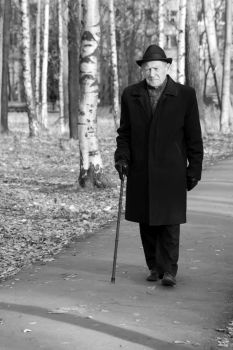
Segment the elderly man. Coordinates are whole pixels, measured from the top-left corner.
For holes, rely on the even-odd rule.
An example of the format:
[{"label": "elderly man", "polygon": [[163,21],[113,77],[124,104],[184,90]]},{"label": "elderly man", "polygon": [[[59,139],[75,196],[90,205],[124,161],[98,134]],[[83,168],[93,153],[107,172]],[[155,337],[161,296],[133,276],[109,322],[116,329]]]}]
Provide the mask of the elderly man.
[{"label": "elderly man", "polygon": [[126,175],[127,179],[125,219],[139,223],[140,233],[146,261],[150,273],[146,280],[153,281],[161,280],[164,286],[174,286],[176,282],[176,276],[178,267],[180,224],[186,223],[186,210],[187,192],[196,186],[201,177],[203,154],[203,147],[197,101],[195,92],[193,88],[174,82],[168,74],[169,69],[172,59],[167,57],[164,51],[156,45],[151,45],[145,52],[142,59],[136,62],[141,68],[145,79],[138,83],[127,87],[123,92],[121,106],[121,119],[117,139],[117,148],[115,154],[115,166],[121,179]]}]

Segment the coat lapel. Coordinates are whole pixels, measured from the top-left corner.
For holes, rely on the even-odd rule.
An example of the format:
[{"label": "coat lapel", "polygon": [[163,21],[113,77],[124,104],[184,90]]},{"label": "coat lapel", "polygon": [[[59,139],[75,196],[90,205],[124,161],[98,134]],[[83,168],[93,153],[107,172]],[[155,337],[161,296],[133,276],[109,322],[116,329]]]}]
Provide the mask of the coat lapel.
[{"label": "coat lapel", "polygon": [[151,112],[152,114],[151,108],[149,96],[147,91],[146,82],[147,81],[143,80],[135,86],[135,87],[131,94],[136,103],[141,107],[144,112],[143,117],[145,114],[146,119],[149,121],[151,118]]}]

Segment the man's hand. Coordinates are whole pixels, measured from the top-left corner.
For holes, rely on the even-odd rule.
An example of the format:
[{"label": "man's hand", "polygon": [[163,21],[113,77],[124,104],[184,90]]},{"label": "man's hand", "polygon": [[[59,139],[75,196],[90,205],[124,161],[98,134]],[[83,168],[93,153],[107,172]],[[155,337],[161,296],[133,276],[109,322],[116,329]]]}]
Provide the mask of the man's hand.
[{"label": "man's hand", "polygon": [[122,160],[118,160],[115,164],[115,167],[118,172],[120,180],[123,180],[124,176],[124,175],[128,176],[128,163],[124,160],[120,159]]},{"label": "man's hand", "polygon": [[191,190],[197,185],[198,181],[197,179],[193,177],[187,176],[187,190],[189,191]]}]

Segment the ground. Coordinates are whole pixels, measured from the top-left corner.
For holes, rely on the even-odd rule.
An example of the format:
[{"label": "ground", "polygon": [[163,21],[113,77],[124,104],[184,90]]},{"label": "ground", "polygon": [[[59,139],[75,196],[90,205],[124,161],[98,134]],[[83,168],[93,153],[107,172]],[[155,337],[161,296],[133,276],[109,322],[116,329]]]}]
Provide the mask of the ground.
[{"label": "ground", "polygon": [[233,248],[232,231],[233,207],[233,157],[216,164],[203,172],[202,182],[195,189],[188,193],[188,223],[181,226],[181,234],[179,268],[176,287],[164,287],[159,281],[154,283],[146,281],[147,272],[137,224],[121,220],[115,285],[111,280],[113,252],[116,229],[116,222],[98,230],[93,234],[69,245],[70,247],[57,254],[54,260],[43,264],[39,262],[24,268],[15,276],[0,283],[0,329],[1,337],[0,346],[1,350],[120,350],[214,350],[222,348],[233,349],[232,337],[233,333],[233,300],[232,293],[233,287],[232,252]]},{"label": "ground", "polygon": [[[54,259],[54,255],[84,234],[92,232],[116,219],[119,193],[119,180],[114,167],[113,156],[115,148],[115,141],[116,133],[113,120],[108,108],[100,108],[98,115],[98,132],[105,173],[109,179],[111,184],[106,190],[83,190],[78,186],[79,163],[79,150],[78,141],[71,140],[67,137],[59,137],[59,130],[58,115],[52,112],[49,116],[49,125],[50,133],[34,139],[28,137],[28,123],[26,115],[22,113],[10,113],[9,119],[10,135],[1,135],[0,144],[1,148],[0,163],[1,198],[0,209],[0,237],[1,241],[0,266],[0,281],[18,273],[22,267],[40,260],[45,263]],[[204,139],[205,153],[204,168],[211,166],[219,159],[223,159],[233,154],[233,141],[231,136],[212,135]]]}]

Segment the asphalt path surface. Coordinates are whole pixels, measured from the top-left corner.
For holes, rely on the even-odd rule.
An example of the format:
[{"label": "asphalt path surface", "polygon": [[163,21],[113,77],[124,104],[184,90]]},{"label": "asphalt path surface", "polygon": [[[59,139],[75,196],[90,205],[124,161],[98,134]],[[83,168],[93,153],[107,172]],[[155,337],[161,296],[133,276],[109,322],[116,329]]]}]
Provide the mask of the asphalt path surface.
[{"label": "asphalt path surface", "polygon": [[34,265],[25,269],[13,278],[0,284],[0,350],[36,350],[40,349],[51,350],[103,350],[128,349],[137,350],[150,349],[159,350],[194,349],[211,350],[219,348],[217,337],[221,336],[219,329],[225,327],[233,316],[233,159],[227,159],[203,172],[203,178],[198,187],[188,194],[188,223],[181,226],[181,241],[179,267],[176,287],[163,287],[160,282],[151,283],[145,280],[148,272],[145,263],[137,224],[122,220],[121,224],[115,284],[111,282],[112,262],[116,227],[115,223],[76,243],[45,265]]}]

